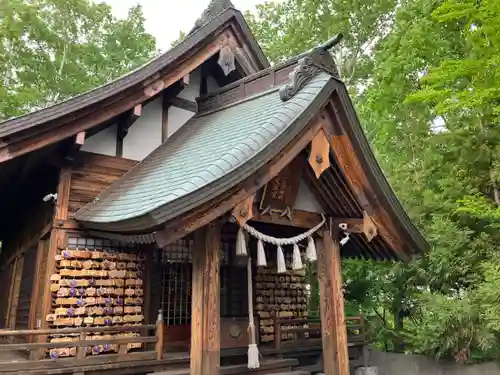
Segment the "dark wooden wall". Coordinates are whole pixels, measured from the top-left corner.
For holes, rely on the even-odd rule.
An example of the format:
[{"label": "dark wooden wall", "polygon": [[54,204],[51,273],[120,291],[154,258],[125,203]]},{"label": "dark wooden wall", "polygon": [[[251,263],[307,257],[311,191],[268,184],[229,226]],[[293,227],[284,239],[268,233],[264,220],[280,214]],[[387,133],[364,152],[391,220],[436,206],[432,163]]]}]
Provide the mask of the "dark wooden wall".
[{"label": "dark wooden wall", "polygon": [[69,217],[71,218],[75,212],[91,201],[113,183],[132,168],[137,162],[132,160],[80,151],[75,158],[75,162],[72,168],[70,188],[69,207]]}]

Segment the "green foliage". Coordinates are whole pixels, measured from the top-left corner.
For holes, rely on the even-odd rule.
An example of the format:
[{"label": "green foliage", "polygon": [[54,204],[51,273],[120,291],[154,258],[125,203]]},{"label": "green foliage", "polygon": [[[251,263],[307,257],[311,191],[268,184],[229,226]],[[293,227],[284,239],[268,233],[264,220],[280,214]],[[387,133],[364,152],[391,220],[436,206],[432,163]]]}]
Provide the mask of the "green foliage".
[{"label": "green foliage", "polygon": [[103,84],[128,72],[153,57],[156,52],[154,38],[145,32],[142,10],[140,6],[131,7],[127,19],[117,20],[112,16],[110,5],[86,0],[0,0],[0,76],[3,80],[0,90],[0,120],[23,114],[32,110],[61,101]]},{"label": "green foliage", "polygon": [[398,197],[432,246],[430,252],[407,264],[345,260],[343,266],[347,313],[365,312],[375,344],[384,349],[454,358],[460,362],[500,359],[500,258],[498,254],[500,215],[500,130],[498,126],[500,83],[500,2],[493,0],[419,0],[396,2],[385,0],[347,2],[334,0],[287,0],[260,5],[249,24],[273,62],[277,62],[316,45],[340,31],[347,35],[341,50],[335,51],[334,57],[351,92],[364,127],[376,154]]}]

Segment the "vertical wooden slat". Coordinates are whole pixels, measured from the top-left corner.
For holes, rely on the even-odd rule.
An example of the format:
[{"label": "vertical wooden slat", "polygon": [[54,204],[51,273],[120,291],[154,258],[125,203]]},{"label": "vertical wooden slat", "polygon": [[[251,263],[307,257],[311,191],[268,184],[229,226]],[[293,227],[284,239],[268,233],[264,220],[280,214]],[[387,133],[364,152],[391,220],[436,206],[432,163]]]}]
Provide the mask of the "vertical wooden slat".
[{"label": "vertical wooden slat", "polygon": [[192,314],[191,339],[191,375],[218,375],[220,371],[220,278],[219,274],[220,262],[220,228],[218,224],[212,223],[200,229],[194,233],[193,259]]},{"label": "vertical wooden slat", "polygon": [[13,274],[9,306],[7,321],[7,327],[14,329],[15,325],[17,307],[19,300],[19,296],[22,274],[23,264],[24,260],[24,256],[21,256],[15,259],[13,267],[14,271]]},{"label": "vertical wooden slat", "polygon": [[318,272],[320,291],[321,317],[321,324],[323,351],[324,369],[324,375],[349,375],[349,369],[347,335],[342,288],[342,283],[340,259],[340,245],[335,235],[332,237],[329,231],[322,232],[322,240],[316,241],[318,258]]},{"label": "vertical wooden slat", "polygon": [[[28,329],[34,329],[36,325],[36,319],[37,309],[39,301],[40,288],[42,287],[43,283],[41,279],[42,268],[44,260],[44,252],[46,248],[45,245],[46,241],[41,239],[38,243],[37,248],[36,263],[35,272],[33,280],[32,292],[30,308],[29,313],[29,320]],[[31,336],[29,342],[33,342],[33,338]]]}]

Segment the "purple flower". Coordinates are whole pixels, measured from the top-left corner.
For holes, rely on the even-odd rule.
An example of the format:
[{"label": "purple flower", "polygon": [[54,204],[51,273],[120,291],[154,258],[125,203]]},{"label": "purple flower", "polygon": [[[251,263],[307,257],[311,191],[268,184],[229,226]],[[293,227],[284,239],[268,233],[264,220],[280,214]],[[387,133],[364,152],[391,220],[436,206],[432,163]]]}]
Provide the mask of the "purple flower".
[{"label": "purple flower", "polygon": [[86,347],[86,353],[89,354],[91,353],[92,349],[91,347]]},{"label": "purple flower", "polygon": [[93,352],[93,353],[97,354],[101,352],[101,347],[99,346],[94,346],[92,350]]},{"label": "purple flower", "polygon": [[81,307],[85,305],[85,302],[83,298],[81,296],[77,301],[77,305]]},{"label": "purple flower", "polygon": [[74,279],[70,281],[70,285],[73,289],[74,288],[77,286],[77,281]]},{"label": "purple flower", "polygon": [[58,353],[55,351],[51,351],[50,354],[50,358],[53,359],[57,359],[58,357]]},{"label": "purple flower", "polygon": [[95,279],[93,278],[92,277],[89,281],[89,285],[93,286],[95,283]]},{"label": "purple flower", "polygon": [[70,255],[69,251],[65,250],[64,252],[63,250],[63,257],[68,258]]},{"label": "purple flower", "polygon": [[73,316],[74,312],[74,310],[71,306],[67,311],[68,316]]},{"label": "purple flower", "polygon": [[105,325],[110,325],[112,324],[112,320],[110,318],[106,318],[104,321]]},{"label": "purple flower", "polygon": [[105,300],[105,303],[109,305],[112,303],[112,299],[108,296]]},{"label": "purple flower", "polygon": [[74,288],[70,288],[69,293],[69,294],[71,297],[75,297],[77,293],[76,289]]},{"label": "purple flower", "polygon": [[82,286],[79,290],[79,293],[82,297],[85,293],[85,290]]},{"label": "purple flower", "polygon": [[106,351],[110,350],[110,344],[104,344],[104,350]]},{"label": "purple flower", "polygon": [[120,305],[123,304],[123,299],[120,297],[119,297],[115,300],[116,304]]}]

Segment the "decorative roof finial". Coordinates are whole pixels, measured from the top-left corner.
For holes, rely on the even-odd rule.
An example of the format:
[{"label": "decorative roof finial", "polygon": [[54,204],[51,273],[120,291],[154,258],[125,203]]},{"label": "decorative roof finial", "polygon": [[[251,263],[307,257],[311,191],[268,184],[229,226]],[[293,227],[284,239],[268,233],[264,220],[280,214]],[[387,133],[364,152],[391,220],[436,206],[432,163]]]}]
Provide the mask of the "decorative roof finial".
[{"label": "decorative roof finial", "polygon": [[319,68],[315,66],[311,57],[307,55],[299,60],[297,65],[293,71],[289,75],[289,83],[281,87],[279,91],[280,99],[283,101],[287,101],[290,99],[308,83],[310,79],[320,72]]},{"label": "decorative roof finial", "polygon": [[334,47],[335,46],[340,43],[340,42],[343,38],[343,34],[342,33],[338,33],[337,35],[331,38],[327,41],[324,43],[313,49],[313,51],[327,51]]},{"label": "decorative roof finial", "polygon": [[212,0],[208,6],[204,11],[201,16],[195,23],[194,28],[188,33],[191,34],[201,27],[206,23],[216,18],[219,14],[223,13],[226,9],[230,8],[234,8],[234,6],[230,0]]}]

